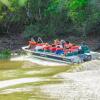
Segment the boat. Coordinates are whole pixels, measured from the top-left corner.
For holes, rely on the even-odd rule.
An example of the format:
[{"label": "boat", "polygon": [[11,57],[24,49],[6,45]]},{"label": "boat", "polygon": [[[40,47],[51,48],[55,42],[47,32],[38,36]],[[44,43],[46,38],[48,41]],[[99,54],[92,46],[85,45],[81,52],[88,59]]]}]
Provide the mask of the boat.
[{"label": "boat", "polygon": [[[23,50],[27,53],[29,53],[35,57],[40,59],[49,60],[60,62],[63,63],[61,62],[66,63],[81,63],[86,61],[90,61],[92,58],[90,51],[88,47],[84,47],[83,49],[84,49],[81,53],[81,51],[74,52],[70,52],[65,55],[63,54],[57,54],[54,52],[49,51],[49,52],[45,50],[40,50],[42,49],[38,50],[35,50],[28,47],[30,46],[25,46],[21,48],[23,49],[21,50]],[[35,43],[37,42],[33,42],[33,45]],[[31,42],[32,44],[32,41],[30,41]]]}]

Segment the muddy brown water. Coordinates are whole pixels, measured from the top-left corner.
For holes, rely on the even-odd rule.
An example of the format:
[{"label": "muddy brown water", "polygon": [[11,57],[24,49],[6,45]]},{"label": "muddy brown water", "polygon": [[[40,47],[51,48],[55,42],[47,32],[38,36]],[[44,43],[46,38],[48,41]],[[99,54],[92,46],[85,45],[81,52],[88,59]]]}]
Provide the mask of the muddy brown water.
[{"label": "muddy brown water", "polygon": [[58,66],[46,66],[35,64],[31,62],[27,61],[15,61],[3,60],[1,61],[0,62],[0,100],[10,100],[8,99],[15,100],[100,100],[100,85],[99,87],[100,81],[100,61],[98,60],[91,61],[80,65],[76,65]]}]

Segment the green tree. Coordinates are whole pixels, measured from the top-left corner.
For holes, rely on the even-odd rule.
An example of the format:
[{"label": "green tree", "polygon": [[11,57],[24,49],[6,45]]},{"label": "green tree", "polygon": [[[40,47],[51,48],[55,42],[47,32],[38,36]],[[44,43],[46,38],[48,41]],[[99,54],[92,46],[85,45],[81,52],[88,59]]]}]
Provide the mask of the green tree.
[{"label": "green tree", "polygon": [[21,16],[23,16],[22,9],[23,11],[22,7],[23,9],[23,5],[24,7],[27,2],[27,0],[0,0],[0,25],[1,23],[0,27],[1,33],[9,33],[9,29],[11,28],[13,23],[17,24],[16,23],[16,22],[19,23],[23,17]]},{"label": "green tree", "polygon": [[15,30],[14,33],[19,32],[19,33],[24,31],[25,36],[28,37],[34,35],[36,35],[46,37],[54,37],[58,35],[60,35],[64,36],[71,33],[80,33],[80,35],[84,36],[92,30],[94,26],[97,26],[97,24],[100,20],[100,8],[98,4],[100,1],[98,0],[0,0],[0,33],[9,33],[13,32],[11,31],[12,29]]}]

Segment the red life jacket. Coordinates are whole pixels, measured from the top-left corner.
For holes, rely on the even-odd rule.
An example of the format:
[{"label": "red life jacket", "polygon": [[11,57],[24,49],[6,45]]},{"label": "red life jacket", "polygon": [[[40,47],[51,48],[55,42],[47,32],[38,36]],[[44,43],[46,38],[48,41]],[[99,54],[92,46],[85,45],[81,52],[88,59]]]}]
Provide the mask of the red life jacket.
[{"label": "red life jacket", "polygon": [[74,52],[78,50],[79,48],[79,46],[72,46],[69,50],[70,52]]},{"label": "red life jacket", "polygon": [[42,49],[46,50],[50,50],[50,46],[46,46]]},{"label": "red life jacket", "polygon": [[68,48],[70,48],[70,47],[74,45],[71,43],[68,44],[66,43],[63,45]]},{"label": "red life jacket", "polygon": [[56,50],[63,50],[63,48],[56,48]]},{"label": "red life jacket", "polygon": [[79,49],[80,46],[72,46],[71,49]]},{"label": "red life jacket", "polygon": [[39,43],[35,46],[43,46],[44,44]]},{"label": "red life jacket", "polygon": [[53,52],[55,52],[57,48],[55,47],[50,47],[50,50]]}]

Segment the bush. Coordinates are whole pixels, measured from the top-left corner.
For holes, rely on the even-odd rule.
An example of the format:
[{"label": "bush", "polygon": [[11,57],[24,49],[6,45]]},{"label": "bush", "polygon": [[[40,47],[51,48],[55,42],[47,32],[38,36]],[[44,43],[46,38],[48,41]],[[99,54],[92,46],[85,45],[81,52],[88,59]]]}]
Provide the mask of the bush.
[{"label": "bush", "polygon": [[9,50],[2,50],[4,51],[0,51],[0,59],[5,59],[10,58],[11,54],[11,51]]}]

